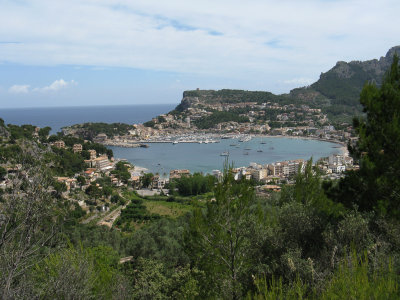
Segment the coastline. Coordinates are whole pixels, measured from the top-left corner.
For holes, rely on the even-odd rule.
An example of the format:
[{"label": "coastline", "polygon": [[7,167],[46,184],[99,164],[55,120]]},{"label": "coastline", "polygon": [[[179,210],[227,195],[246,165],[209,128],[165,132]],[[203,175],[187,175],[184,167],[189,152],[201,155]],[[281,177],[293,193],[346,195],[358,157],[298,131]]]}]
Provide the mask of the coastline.
[{"label": "coastline", "polygon": [[[284,138],[293,139],[310,140],[314,140],[333,144],[340,145],[340,147],[334,147],[339,149],[342,155],[347,156],[349,155],[347,148],[347,143],[342,141],[326,139],[317,137],[303,136],[277,135],[255,134],[243,134],[239,135],[233,135],[229,138],[233,139],[242,136],[246,136],[262,138]],[[179,139],[183,136],[188,135],[177,134],[175,135],[171,135],[167,138],[161,137],[151,140],[144,140],[142,139],[134,141],[118,141],[110,140],[100,143],[106,146],[120,147],[125,148],[133,148],[142,147],[147,144],[158,143],[172,143],[175,139]],[[193,138],[186,140],[180,140],[179,143],[197,143],[200,141],[204,140],[205,137],[209,138],[220,139],[230,135],[215,133],[209,133],[201,134],[197,133],[188,134]],[[210,141],[210,143],[220,142],[218,141]]]},{"label": "coastline", "polygon": [[284,135],[286,136],[280,135],[256,135],[257,137],[274,138],[289,138],[294,139],[311,140],[315,140],[339,145],[342,147],[338,147],[343,156],[349,156],[349,154],[346,143],[341,141],[324,139],[316,137],[295,136],[290,136]]},{"label": "coastline", "polygon": [[[112,145],[111,149],[117,148],[122,149],[115,152],[116,157],[122,157],[129,160],[135,167],[133,173],[137,174],[149,172],[162,174],[173,169],[191,169],[191,163],[187,161],[184,163],[171,164],[168,157],[165,163],[161,158],[164,153],[176,152],[181,147],[175,148],[176,146],[170,145],[174,139],[182,138],[182,144],[186,144],[184,141],[188,140],[188,135],[175,135],[173,136],[163,137],[158,139],[164,140],[164,143],[150,143],[153,141],[147,141],[151,148],[155,147],[157,155],[162,155],[154,158],[152,162],[148,162],[144,163],[145,167],[140,163],[146,155],[147,151],[141,150],[138,152],[130,152],[126,150],[122,150],[123,147]],[[253,138],[256,144],[249,146],[240,146],[241,150],[236,150],[237,147],[232,147],[232,159],[239,165],[245,167],[249,167],[249,162],[244,163],[240,162],[242,159],[257,162],[260,160],[260,155],[271,155],[270,146],[276,143],[270,139],[268,142],[268,138],[275,138],[278,142],[279,139],[285,140],[302,140],[306,142],[308,141],[325,142],[323,148],[328,150],[330,154],[323,155],[318,157],[326,157],[333,154],[348,155],[347,148],[343,142],[322,139],[314,137],[283,136],[281,135],[251,135]],[[190,135],[190,138],[198,138],[201,142],[206,136],[210,139],[222,138],[215,146],[218,150],[205,164],[213,164],[216,157],[219,159],[221,153],[229,148],[230,148],[232,142],[238,146],[242,143],[237,143],[238,139],[244,138],[244,135],[232,135],[229,140],[227,135],[209,135],[199,134],[197,135]],[[199,141],[199,146],[195,145],[191,146],[186,146],[182,149],[188,149],[187,147],[194,149],[205,149],[203,150],[195,150],[195,152],[200,151],[208,151],[208,147]],[[296,155],[281,159],[277,158],[266,163],[274,163],[274,162],[294,159],[298,159]],[[271,145],[261,145],[257,146],[259,141],[260,143],[264,137],[267,143],[272,143]],[[254,161],[252,157],[242,155],[249,155],[243,148],[251,148],[250,155],[252,156],[254,151]],[[264,152],[264,154],[258,153],[255,152],[260,146],[266,148],[258,152]],[[217,167],[211,167],[207,172],[209,173],[215,169],[220,169]],[[174,161],[177,161],[180,157],[172,156]],[[138,159],[139,166],[135,166],[135,159]],[[297,152],[293,147],[291,152]],[[220,146],[217,146],[220,142],[224,144]],[[219,160],[215,165],[217,166],[220,162]],[[208,145],[213,145],[210,141]],[[166,144],[166,148],[161,144]],[[300,151],[304,157],[304,152]],[[136,153],[134,154],[127,154],[125,153]],[[165,140],[169,138],[169,142]],[[313,155],[311,150],[310,155]]]},{"label": "coastline", "polygon": [[133,172],[137,172],[141,173],[141,172],[145,173],[149,171],[149,169],[147,169],[147,168],[135,165],[134,166]]}]

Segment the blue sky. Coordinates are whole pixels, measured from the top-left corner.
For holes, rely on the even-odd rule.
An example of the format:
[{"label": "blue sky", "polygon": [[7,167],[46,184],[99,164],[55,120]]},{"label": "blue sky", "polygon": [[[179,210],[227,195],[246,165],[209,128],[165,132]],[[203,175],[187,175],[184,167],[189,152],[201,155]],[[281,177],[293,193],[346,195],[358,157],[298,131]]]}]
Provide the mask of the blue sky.
[{"label": "blue sky", "polygon": [[381,57],[392,46],[399,45],[400,28],[398,21],[399,1],[389,0],[372,1],[344,0],[283,0],[279,1],[257,0],[240,1],[236,0],[169,1],[89,0],[84,1],[70,0],[0,0],[0,108],[21,107],[169,103],[179,103],[184,90],[197,88],[206,89],[230,88],[252,90],[264,90],[276,93],[285,93],[296,87],[307,85],[317,80],[321,72],[329,70],[338,61],[364,60]]}]

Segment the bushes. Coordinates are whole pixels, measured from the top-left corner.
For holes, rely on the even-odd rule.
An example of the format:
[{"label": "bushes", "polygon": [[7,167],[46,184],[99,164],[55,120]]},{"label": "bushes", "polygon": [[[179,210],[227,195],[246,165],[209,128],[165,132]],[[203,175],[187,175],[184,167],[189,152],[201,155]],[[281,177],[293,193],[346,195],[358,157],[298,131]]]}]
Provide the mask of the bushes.
[{"label": "bushes", "polygon": [[130,204],[126,206],[126,208],[121,211],[120,222],[123,223],[134,221],[134,222],[141,221],[146,221],[151,220],[158,219],[161,217],[157,214],[149,214],[146,208],[143,204],[143,200],[137,199],[132,199]]},{"label": "bushes", "polygon": [[203,129],[207,129],[211,128],[220,123],[225,122],[233,121],[235,122],[242,123],[249,122],[249,121],[248,117],[242,116],[238,116],[240,115],[231,112],[219,111],[215,111],[209,116],[204,117],[198,120],[194,121],[194,123],[198,128]]},{"label": "bushes", "polygon": [[178,179],[174,179],[174,181],[170,183],[170,194],[174,194],[175,187],[180,195],[185,196],[189,196],[203,194],[209,192],[214,188],[216,180],[215,176],[210,175],[204,176],[200,173],[196,173],[192,176],[184,176]]}]

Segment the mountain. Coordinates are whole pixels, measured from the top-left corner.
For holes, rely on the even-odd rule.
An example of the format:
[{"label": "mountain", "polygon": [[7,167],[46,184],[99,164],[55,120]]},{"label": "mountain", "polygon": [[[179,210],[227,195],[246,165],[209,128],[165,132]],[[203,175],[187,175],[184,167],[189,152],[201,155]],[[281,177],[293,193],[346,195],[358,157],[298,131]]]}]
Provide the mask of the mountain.
[{"label": "mountain", "polygon": [[359,103],[359,95],[365,83],[370,82],[380,85],[385,74],[388,70],[392,62],[395,53],[400,54],[400,45],[390,49],[385,56],[380,58],[366,61],[352,61],[348,63],[343,61],[337,62],[335,66],[325,73],[321,74],[319,80],[308,87],[295,89],[290,92],[291,98],[299,98],[313,101],[317,98],[324,100],[329,104],[324,106],[324,111],[331,115],[349,115],[361,113],[361,107]]},{"label": "mountain", "polygon": [[289,104],[302,105],[306,104],[314,108],[321,108],[324,113],[328,115],[329,119],[334,123],[346,121],[349,122],[354,116],[362,113],[362,109],[359,103],[359,95],[365,83],[372,82],[379,85],[392,62],[395,53],[400,54],[400,45],[390,49],[385,56],[380,58],[366,61],[354,61],[348,62],[340,61],[331,69],[325,73],[321,73],[319,80],[307,87],[293,89],[289,94],[275,95],[269,92],[259,91],[230,90],[226,89],[216,91],[214,90],[200,90],[184,91],[181,103],[177,106],[176,110],[182,112],[191,107],[203,104],[212,104],[251,102],[256,102],[260,104],[266,102],[270,102],[285,105]]}]

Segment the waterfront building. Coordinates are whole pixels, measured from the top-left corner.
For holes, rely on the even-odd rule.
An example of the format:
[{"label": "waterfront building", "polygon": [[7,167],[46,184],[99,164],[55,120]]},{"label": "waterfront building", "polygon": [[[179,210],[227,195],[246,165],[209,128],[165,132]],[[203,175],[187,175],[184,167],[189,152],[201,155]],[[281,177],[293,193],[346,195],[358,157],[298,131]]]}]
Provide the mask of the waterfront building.
[{"label": "waterfront building", "polygon": [[219,182],[221,181],[223,177],[223,173],[219,170],[213,170],[212,173],[213,176],[216,177],[217,181]]},{"label": "waterfront building", "polygon": [[340,165],[345,164],[345,159],[343,155],[335,154],[330,156],[329,157],[329,164],[336,165]]},{"label": "waterfront building", "polygon": [[82,152],[82,144],[74,144],[73,147],[73,152],[75,153],[80,152],[78,153]]},{"label": "waterfront building", "polygon": [[181,169],[183,170],[172,170],[171,169],[170,174],[169,178],[171,179],[176,178],[181,178],[183,176],[188,176],[190,175],[190,171],[186,169]]},{"label": "waterfront building", "polygon": [[56,148],[63,149],[65,148],[65,144],[64,141],[61,140],[59,141],[54,142],[54,145]]},{"label": "waterfront building", "polygon": [[94,160],[96,168],[97,169],[101,171],[106,171],[112,169],[112,165],[109,161],[107,156],[102,156],[100,157],[94,159]]},{"label": "waterfront building", "polygon": [[93,149],[89,150],[88,151],[90,155],[90,160],[92,160],[96,158],[97,156],[96,150],[91,150]]},{"label": "waterfront building", "polygon": [[254,180],[259,181],[260,181],[266,178],[268,174],[268,170],[266,169],[255,169],[251,171],[251,174]]},{"label": "waterfront building", "polygon": [[346,169],[347,168],[343,165],[330,165],[329,168],[331,169],[333,173],[338,173],[336,174],[343,173]]},{"label": "waterfront building", "polygon": [[268,165],[268,169],[269,175],[277,176],[281,176],[288,177],[294,175],[298,173],[300,167],[300,172],[304,172],[304,166],[305,168],[304,160],[302,159],[297,159],[299,160],[286,161],[282,162],[278,162]]}]

